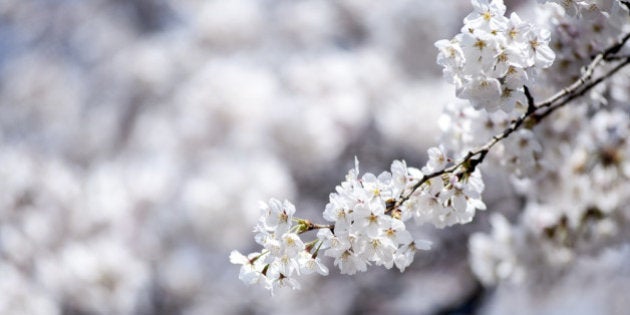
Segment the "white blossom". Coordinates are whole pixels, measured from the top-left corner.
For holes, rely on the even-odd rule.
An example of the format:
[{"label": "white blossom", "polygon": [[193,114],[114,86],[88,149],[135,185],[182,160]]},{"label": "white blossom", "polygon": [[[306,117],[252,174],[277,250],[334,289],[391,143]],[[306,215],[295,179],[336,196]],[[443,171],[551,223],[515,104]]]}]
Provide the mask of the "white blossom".
[{"label": "white blossom", "polygon": [[456,35],[451,41],[441,40],[434,44],[439,50],[437,61],[443,68],[444,77],[457,88],[457,97],[469,100],[476,109],[485,109],[492,112],[500,109],[510,113],[516,106],[516,102],[523,101],[523,86],[532,79],[520,82],[507,78],[514,74],[527,72],[534,73],[538,70],[550,67],[556,55],[549,47],[550,37],[549,31],[538,28],[532,24],[522,21],[516,13],[512,13],[508,19],[504,16],[506,8],[501,0],[486,1],[474,0],[473,5],[474,11],[465,18],[461,33]]}]

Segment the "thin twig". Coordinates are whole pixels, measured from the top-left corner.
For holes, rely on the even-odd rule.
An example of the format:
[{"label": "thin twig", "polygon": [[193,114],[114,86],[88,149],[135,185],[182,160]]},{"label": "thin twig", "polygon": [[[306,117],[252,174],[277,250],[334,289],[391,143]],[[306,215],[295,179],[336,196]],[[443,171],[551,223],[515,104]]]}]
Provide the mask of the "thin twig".
[{"label": "thin twig", "polygon": [[623,60],[629,58],[630,58],[630,54],[625,54],[627,55],[621,55],[609,56],[604,59],[606,61],[616,61]]},{"label": "thin twig", "polygon": [[570,101],[574,99],[582,96],[588,91],[595,86],[611,76],[629,64],[630,64],[630,55],[623,60],[623,61],[603,75],[594,80],[584,87],[579,91],[573,94],[564,101],[554,106],[550,106],[549,109],[535,116],[536,121],[542,120],[556,110],[560,108]]},{"label": "thin twig", "polygon": [[319,229],[326,229],[333,230],[334,228],[334,224],[319,224],[313,223],[307,220],[302,220],[302,221],[305,225],[305,227],[299,230],[297,234],[301,234],[312,230]]},{"label": "thin twig", "polygon": [[539,107],[549,107],[564,97],[566,97],[584,85],[592,76],[595,69],[599,66],[602,61],[606,61],[621,50],[621,49],[630,38],[630,33],[623,36],[620,40],[595,56],[589,65],[585,69],[579,79],[569,86],[563,89],[551,97],[546,101],[536,106]]}]

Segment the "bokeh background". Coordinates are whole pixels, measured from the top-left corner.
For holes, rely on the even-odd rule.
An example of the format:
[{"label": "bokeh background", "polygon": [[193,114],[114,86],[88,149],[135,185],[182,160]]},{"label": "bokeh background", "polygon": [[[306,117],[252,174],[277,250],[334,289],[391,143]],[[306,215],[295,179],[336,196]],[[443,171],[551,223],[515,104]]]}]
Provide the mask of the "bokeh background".
[{"label": "bokeh background", "polygon": [[[433,42],[458,34],[462,19],[472,8],[467,0],[432,1],[408,0],[0,0],[0,314],[306,314],[449,314],[519,305],[513,295],[492,294],[474,279],[467,263],[467,238],[470,232],[488,230],[486,214],[470,225],[440,230],[422,227],[415,232],[435,242],[434,250],[417,254],[415,263],[405,273],[377,268],[353,277],[342,275],[328,262],[332,275],[305,277],[301,291],[282,291],[270,299],[268,291],[243,285],[238,279],[238,266],[228,264],[230,250],[255,251],[252,229],[258,216],[258,201],[273,197],[293,200],[300,216],[319,221],[329,194],[342,179],[357,155],[363,171],[379,172],[388,169],[392,159],[405,159],[410,166],[422,166],[427,148],[437,143],[439,114],[445,104],[455,101],[452,88],[442,80]],[[491,209],[516,212],[519,204],[504,178],[489,176],[485,199]],[[520,1],[508,1],[509,9],[528,10]],[[597,263],[583,265],[587,273],[597,269]]]}]

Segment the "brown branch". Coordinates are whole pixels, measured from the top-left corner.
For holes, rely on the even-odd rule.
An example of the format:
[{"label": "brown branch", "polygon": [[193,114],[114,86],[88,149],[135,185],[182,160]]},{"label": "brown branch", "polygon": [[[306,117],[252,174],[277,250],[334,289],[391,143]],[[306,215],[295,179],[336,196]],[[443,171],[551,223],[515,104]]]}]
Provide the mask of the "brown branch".
[{"label": "brown branch", "polygon": [[[435,172],[425,175],[416,183],[412,186],[410,191],[406,195],[402,195],[400,199],[385,211],[390,212],[398,208],[405,202],[425,183],[431,179],[444,174],[451,173],[466,165],[466,172],[473,172],[477,165],[482,163],[488,153],[497,143],[506,138],[521,127],[526,120],[531,119],[536,123],[538,123],[552,112],[562,107],[571,101],[583,95],[595,86],[609,78],[624,67],[630,64],[630,58],[627,58],[605,74],[591,81],[594,71],[603,62],[612,58],[615,53],[619,52],[626,42],[630,41],[630,33],[628,33],[617,42],[606,49],[594,57],[590,64],[584,70],[580,78],[570,85],[539,104],[535,104],[534,100],[530,93],[529,89],[525,86],[523,90],[528,101],[528,107],[526,112],[517,119],[513,121],[509,127],[499,134],[494,136],[484,145],[474,150],[469,151],[463,159],[451,166]],[[539,114],[538,112],[549,107],[549,109]]]},{"label": "brown branch", "polygon": [[300,227],[297,232],[297,234],[301,234],[312,230],[319,229],[326,229],[333,230],[334,228],[334,224],[320,224],[312,223],[311,221],[307,220],[299,220],[299,223]]},{"label": "brown branch", "polygon": [[630,55],[621,62],[616,66],[603,75],[594,80],[575,93],[571,95],[564,101],[553,106],[551,106],[545,111],[535,116],[536,121],[542,120],[556,110],[560,108],[570,101],[574,99],[582,96],[588,91],[597,85],[613,75],[620,70],[629,64],[630,64]]},{"label": "brown branch", "polygon": [[630,58],[630,54],[625,54],[627,55],[621,55],[609,56],[604,59],[606,61],[618,61],[623,60],[629,58]]}]

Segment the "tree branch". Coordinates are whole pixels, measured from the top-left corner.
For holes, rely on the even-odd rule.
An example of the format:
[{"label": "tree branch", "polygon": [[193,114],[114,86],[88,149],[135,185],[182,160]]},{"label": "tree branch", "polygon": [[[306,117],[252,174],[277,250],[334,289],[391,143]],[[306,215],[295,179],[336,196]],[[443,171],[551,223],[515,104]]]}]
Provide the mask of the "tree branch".
[{"label": "tree branch", "polygon": [[[603,75],[591,81],[595,69],[604,62],[613,59],[615,54],[630,40],[630,33],[627,33],[617,42],[595,56],[591,62],[584,70],[580,78],[570,85],[539,104],[535,104],[534,100],[528,88],[524,86],[524,92],[528,102],[528,107],[526,112],[517,119],[513,121],[509,127],[499,134],[494,136],[484,145],[474,150],[469,151],[463,159],[451,166],[443,169],[423,176],[411,189],[406,195],[402,195],[400,199],[389,207],[386,212],[393,211],[399,207],[405,202],[425,183],[431,179],[441,175],[454,172],[465,165],[467,165],[470,172],[474,171],[477,165],[481,164],[490,150],[500,141],[510,136],[512,133],[520,128],[526,120],[531,119],[538,123],[554,111],[562,107],[571,101],[581,96],[594,87],[612,76],[630,63],[630,57],[625,59]],[[540,110],[548,109],[541,113]]]}]

